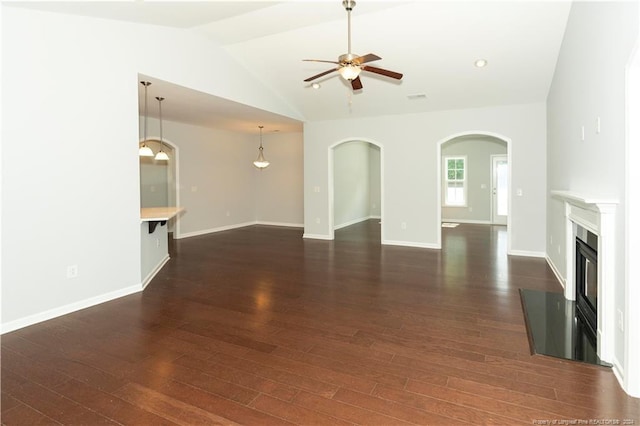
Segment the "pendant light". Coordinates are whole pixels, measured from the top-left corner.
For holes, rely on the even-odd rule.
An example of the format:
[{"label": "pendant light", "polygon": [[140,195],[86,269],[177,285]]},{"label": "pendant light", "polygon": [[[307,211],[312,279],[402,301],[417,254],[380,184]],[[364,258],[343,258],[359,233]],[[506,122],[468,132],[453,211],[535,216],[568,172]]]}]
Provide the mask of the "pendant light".
[{"label": "pendant light", "polygon": [[156,160],[169,160],[169,156],[163,151],[164,144],[163,146],[163,137],[162,114],[162,109],[161,105],[164,98],[162,97],[156,97],[159,103],[159,111],[160,133],[160,142],[161,146],[160,151],[156,154],[155,159]]},{"label": "pendant light", "polygon": [[262,130],[264,126],[258,126],[260,130],[260,140],[259,153],[258,157],[253,163],[255,167],[261,170],[269,166],[271,164],[264,157],[263,153],[262,138]]},{"label": "pendant light", "polygon": [[144,87],[145,96],[144,103],[144,132],[142,144],[139,148],[139,156],[154,156],[153,151],[146,145],[147,137],[147,88],[151,83],[147,81],[142,81],[140,82]]}]

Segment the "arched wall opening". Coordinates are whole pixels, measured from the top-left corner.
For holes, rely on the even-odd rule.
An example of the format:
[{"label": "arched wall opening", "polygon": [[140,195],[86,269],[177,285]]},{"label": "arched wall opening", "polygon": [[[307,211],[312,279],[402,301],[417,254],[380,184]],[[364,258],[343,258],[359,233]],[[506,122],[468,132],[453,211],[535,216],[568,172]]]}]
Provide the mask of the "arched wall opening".
[{"label": "arched wall opening", "polygon": [[[380,219],[382,224],[384,216],[384,151],[382,145],[375,141],[361,138],[350,138],[338,142],[330,146],[328,150],[328,210],[330,240],[335,238],[335,230],[369,219]],[[381,230],[381,240],[384,241],[384,226]]]},{"label": "arched wall opening", "polygon": [[[512,201],[514,192],[511,181],[512,171],[512,142],[510,138],[496,133],[483,131],[468,131],[450,135],[438,141],[437,146],[437,221],[437,227],[441,229],[443,218],[444,176],[443,151],[447,153],[447,148],[458,142],[465,141],[471,141],[475,138],[482,140],[495,141],[506,146],[506,155],[508,167],[507,174],[507,180],[508,194],[506,222],[507,230],[507,252],[511,252],[511,223]],[[438,232],[437,237],[437,246],[442,249],[442,232]],[[490,182],[486,182],[487,187],[483,189],[489,196],[493,189]],[[492,213],[491,219],[487,219],[485,223],[493,223],[493,205],[491,205]],[[466,205],[463,207],[468,210],[470,206]],[[475,166],[472,164],[467,166],[471,168]],[[474,222],[474,220],[467,220],[467,222]],[[482,221],[475,221],[481,224]]]},{"label": "arched wall opening", "polygon": [[[179,161],[178,146],[170,141],[164,138],[160,144],[160,138],[151,136],[144,142],[148,145],[156,155],[161,149],[169,156],[169,160],[157,160],[153,157],[148,157],[140,156],[140,168],[139,172],[140,190],[140,207],[175,207],[180,205],[179,194]],[[175,236],[180,234],[178,217],[176,216],[168,222],[168,231]]]}]

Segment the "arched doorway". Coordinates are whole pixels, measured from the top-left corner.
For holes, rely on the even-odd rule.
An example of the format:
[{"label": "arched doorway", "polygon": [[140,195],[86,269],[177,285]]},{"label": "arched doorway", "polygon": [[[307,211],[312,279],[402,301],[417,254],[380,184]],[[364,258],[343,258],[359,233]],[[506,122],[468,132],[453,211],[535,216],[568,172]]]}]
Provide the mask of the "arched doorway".
[{"label": "arched doorway", "polygon": [[[336,230],[369,219],[379,219],[381,224],[384,216],[383,187],[384,178],[383,169],[383,147],[377,142],[364,139],[352,138],[335,143],[329,147],[328,166],[329,229],[330,239],[334,239]],[[381,230],[381,240],[384,240],[384,226]]]},{"label": "arched doorway", "polygon": [[[140,166],[140,207],[174,207],[180,205],[179,200],[178,147],[171,142],[163,138],[162,145],[158,138],[151,137],[147,139],[146,144],[155,154],[162,149],[168,156],[169,160],[156,160],[153,156],[149,157],[139,156]],[[168,230],[170,234],[179,235],[179,222],[176,217],[168,222]]]},{"label": "arched doorway", "polygon": [[[441,227],[443,222],[468,223],[504,224],[507,228],[506,252],[511,250],[511,235],[510,231],[512,191],[511,180],[511,140],[505,136],[489,132],[477,131],[470,131],[451,135],[439,141],[437,145],[437,195],[437,227]],[[438,232],[438,247],[442,247],[442,232]]]}]

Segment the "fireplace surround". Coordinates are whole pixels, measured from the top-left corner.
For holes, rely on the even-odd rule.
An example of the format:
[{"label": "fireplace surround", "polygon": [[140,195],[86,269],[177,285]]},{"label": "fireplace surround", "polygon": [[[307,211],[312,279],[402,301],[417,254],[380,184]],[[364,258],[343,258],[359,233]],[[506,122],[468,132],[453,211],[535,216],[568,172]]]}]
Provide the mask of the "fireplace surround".
[{"label": "fireplace surround", "polygon": [[[579,306],[577,286],[578,280],[585,277],[578,277],[576,271],[576,263],[580,255],[579,247],[590,247],[596,254],[596,265],[584,266],[590,268],[591,274],[595,273],[596,293],[581,302],[587,307],[595,302],[594,308],[597,313],[595,320],[595,334],[597,349],[597,354],[602,361],[613,362],[613,344],[615,320],[614,290],[615,268],[614,264],[615,256],[614,238],[615,234],[615,213],[618,200],[587,196],[573,191],[559,191],[551,191],[551,195],[564,201],[565,219],[565,271],[557,271],[565,277],[561,280],[563,285],[565,298],[569,300],[575,300]],[[583,235],[589,235],[584,232],[594,235],[590,239],[595,241],[596,247],[591,247],[587,244],[580,246],[579,241]],[[587,277],[591,282],[593,292],[593,277]]]}]

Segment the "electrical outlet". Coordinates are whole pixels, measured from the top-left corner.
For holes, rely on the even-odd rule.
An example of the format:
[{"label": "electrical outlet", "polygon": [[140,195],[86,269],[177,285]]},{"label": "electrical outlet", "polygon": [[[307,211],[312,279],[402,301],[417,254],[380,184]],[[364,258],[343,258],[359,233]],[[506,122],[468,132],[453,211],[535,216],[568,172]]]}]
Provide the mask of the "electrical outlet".
[{"label": "electrical outlet", "polygon": [[553,245],[553,237],[554,236],[550,235],[550,244]]},{"label": "electrical outlet", "polygon": [[78,275],[78,265],[71,265],[67,266],[67,278],[71,279],[72,278],[76,278]]},{"label": "electrical outlet", "polygon": [[406,222],[402,222],[401,225],[401,229],[405,230],[407,229],[407,225]]},{"label": "electrical outlet", "polygon": [[160,241],[157,237],[156,239],[156,247],[159,248],[160,246]]},{"label": "electrical outlet", "polygon": [[472,206],[471,208],[470,206],[468,209],[469,212],[472,212],[473,210]]},{"label": "electrical outlet", "polygon": [[226,211],[226,216],[229,217],[230,217],[230,211]]},{"label": "electrical outlet", "polygon": [[320,218],[316,218],[316,223],[319,224],[320,224]]}]

